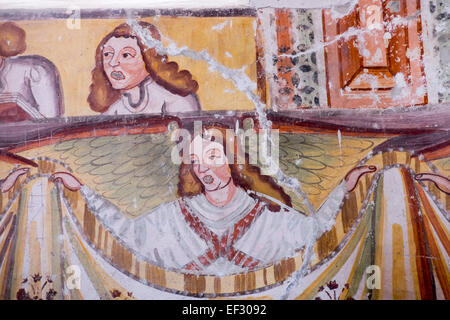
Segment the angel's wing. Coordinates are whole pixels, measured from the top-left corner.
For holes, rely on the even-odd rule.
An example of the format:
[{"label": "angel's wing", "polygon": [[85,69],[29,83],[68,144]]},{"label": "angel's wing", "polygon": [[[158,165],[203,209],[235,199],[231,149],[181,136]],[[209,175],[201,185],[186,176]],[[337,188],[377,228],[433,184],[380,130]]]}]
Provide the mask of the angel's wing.
[{"label": "angel's wing", "polygon": [[438,171],[437,173],[438,173],[446,177],[450,177],[450,157],[440,159],[431,161]]},{"label": "angel's wing", "polygon": [[[323,202],[331,191],[340,183],[347,173],[354,167],[369,153],[371,149],[386,140],[381,138],[370,138],[347,136],[320,134],[292,133],[281,133],[279,137],[279,166],[285,175],[296,178],[300,183],[303,191],[316,210]],[[285,188],[285,190],[291,197],[294,208],[308,214],[310,213],[302,198],[289,189]]]},{"label": "angel's wing", "polygon": [[171,141],[169,133],[160,133],[156,134],[149,134],[114,136],[108,136],[71,140],[56,144],[52,153],[57,153],[60,160],[68,164],[79,179],[100,195],[109,200],[127,214],[135,217],[149,211],[162,203],[173,201],[176,197],[178,178],[178,166],[171,161],[171,151],[175,143]]},{"label": "angel's wing", "polygon": [[[149,134],[99,137],[65,141],[55,145],[52,152],[71,167],[75,175],[100,195],[107,199],[131,216],[138,216],[153,209],[162,203],[175,200],[178,181],[178,166],[171,161],[171,153],[175,143],[171,141],[168,132],[158,134]],[[385,139],[354,137],[318,134],[281,133],[279,140],[280,167],[285,175],[298,179],[308,199],[317,210],[329,194],[342,180],[347,172],[361,161],[373,147],[384,141]],[[290,189],[283,186],[292,199],[294,208],[306,214],[310,213],[304,199]]]}]

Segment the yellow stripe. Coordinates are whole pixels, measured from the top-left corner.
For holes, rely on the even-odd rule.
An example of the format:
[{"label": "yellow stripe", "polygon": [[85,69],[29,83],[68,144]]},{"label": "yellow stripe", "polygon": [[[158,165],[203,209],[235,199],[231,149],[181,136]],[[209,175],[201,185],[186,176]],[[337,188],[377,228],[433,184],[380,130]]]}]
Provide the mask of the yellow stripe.
[{"label": "yellow stripe", "polygon": [[405,300],[406,296],[405,295],[407,291],[406,283],[405,270],[404,251],[403,234],[401,226],[398,224],[392,224],[392,255],[393,253],[392,262],[392,292],[394,300]]},{"label": "yellow stripe", "polygon": [[[74,264],[70,255],[70,252],[68,240],[64,240],[64,244],[65,260],[65,267],[67,267]],[[80,289],[74,288],[75,289],[67,290],[69,292],[69,296],[66,296],[68,300],[75,300],[76,297],[80,300],[84,300]],[[67,281],[66,277],[67,275],[64,270],[64,281]],[[75,255],[75,252],[72,253]]]},{"label": "yellow stripe", "polygon": [[366,290],[368,290],[367,285],[364,285],[363,288],[361,295],[359,299],[360,300],[367,300],[368,291]]},{"label": "yellow stripe", "polygon": [[[184,277],[182,274],[173,272],[171,271],[166,271],[166,287],[172,289],[180,291],[184,291]],[[213,287],[211,292],[215,292]],[[206,278],[210,278],[214,279],[212,277],[208,277]]]},{"label": "yellow stripe", "polygon": [[[7,267],[8,261],[4,258],[9,256],[10,252],[12,249],[12,242],[10,242],[7,246],[9,247],[8,248],[5,252],[5,254],[3,258],[2,256],[3,261],[0,264],[1,271],[0,276],[0,299],[5,300],[9,300],[10,298],[11,297],[7,297],[5,285],[6,285],[6,280],[10,271]],[[11,292],[11,296],[15,297],[17,291]],[[1,264],[3,263],[4,265]]]},{"label": "yellow stripe", "polygon": [[221,279],[221,293],[231,293],[235,292],[235,288],[234,284],[235,280],[235,276],[226,276],[222,278]]},{"label": "yellow stripe", "polygon": [[[338,261],[341,256],[345,252],[352,242],[353,239],[358,233],[356,229],[353,234],[339,254],[335,257],[329,266],[318,276],[316,278],[300,295],[295,298],[297,300],[303,300],[310,296],[314,289],[318,287],[319,285],[320,284],[324,282],[324,280],[329,274],[333,269],[336,269],[336,261]],[[361,243],[361,238],[360,241]]]},{"label": "yellow stripe", "polygon": [[139,274],[138,276],[142,279],[146,279],[145,271],[146,269],[146,264],[147,266],[146,262],[140,261],[139,262]]},{"label": "yellow stripe", "polygon": [[21,191],[21,195],[17,198],[21,200],[21,208],[18,207],[18,201],[15,202],[15,204],[11,210],[16,210],[17,214],[17,220],[16,240],[16,245],[14,254],[14,258],[13,273],[11,287],[11,293],[14,294],[18,291],[21,286],[22,278],[22,273],[24,261],[25,248],[26,232],[26,222],[28,218],[28,204],[29,196],[28,198],[29,187],[27,186]]},{"label": "yellow stripe", "polygon": [[[205,292],[210,293],[214,292],[214,277],[211,277],[205,276]],[[167,284],[166,287],[168,287]],[[166,273],[167,275],[167,272]]]},{"label": "yellow stripe", "polygon": [[127,294],[127,290],[123,287],[112,277],[97,263],[92,255],[91,255],[78,234],[75,234],[76,239],[78,242],[90,266],[95,273],[95,279],[90,279],[93,284],[96,282],[101,282],[106,289],[111,293],[113,290],[117,290],[121,292],[121,295],[116,299],[134,299],[134,297],[129,297]]},{"label": "yellow stripe", "polygon": [[[380,209],[379,228],[375,243],[375,265],[383,267],[383,262],[383,240],[384,226],[386,222],[385,211],[384,187],[383,187],[379,192],[381,199],[380,203],[376,203],[376,207],[379,207]],[[383,295],[383,286],[378,290],[372,290],[373,294],[372,300],[380,300]],[[383,272],[379,275],[381,276],[380,283],[383,283]],[[382,176],[383,182],[383,186],[384,184],[384,179]]]},{"label": "yellow stripe", "polygon": [[395,151],[396,163],[399,164],[407,164],[408,160],[408,154],[405,152],[403,152]]},{"label": "yellow stripe", "polygon": [[[261,288],[265,286],[264,283],[264,274],[263,276],[264,271],[262,269],[260,270],[255,271],[256,288]],[[301,265],[301,261],[300,264],[297,262],[296,263],[296,270],[298,270],[298,266]]]},{"label": "yellow stripe", "polygon": [[[9,211],[7,214],[11,214],[12,217],[10,219],[3,232],[3,238],[0,244],[0,252],[3,247],[4,247],[7,240],[7,237],[10,230],[12,226],[12,222],[14,219],[14,212]],[[0,262],[0,266],[3,261],[4,257],[0,257],[1,261]],[[5,253],[5,257],[7,256]],[[9,245],[8,243],[7,245]]]},{"label": "yellow stripe", "polygon": [[[350,284],[358,265],[361,257],[364,245],[366,232],[367,232],[367,226],[366,226],[360,241],[359,248],[350,273],[346,282],[348,284]],[[339,300],[343,300],[347,298],[348,291],[349,290],[345,288],[345,290],[344,290],[339,298]]]}]

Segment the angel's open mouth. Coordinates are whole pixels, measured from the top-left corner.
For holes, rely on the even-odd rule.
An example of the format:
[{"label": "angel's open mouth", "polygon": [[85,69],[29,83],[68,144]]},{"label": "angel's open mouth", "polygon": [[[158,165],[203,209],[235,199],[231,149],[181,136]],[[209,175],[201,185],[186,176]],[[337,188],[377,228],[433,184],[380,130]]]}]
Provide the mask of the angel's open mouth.
[{"label": "angel's open mouth", "polygon": [[210,175],[206,175],[208,176],[203,177],[203,179],[202,179],[205,184],[211,184],[214,180],[214,178]]},{"label": "angel's open mouth", "polygon": [[111,73],[111,77],[116,80],[121,80],[125,79],[125,78],[124,74],[120,71],[114,71],[112,72]]}]

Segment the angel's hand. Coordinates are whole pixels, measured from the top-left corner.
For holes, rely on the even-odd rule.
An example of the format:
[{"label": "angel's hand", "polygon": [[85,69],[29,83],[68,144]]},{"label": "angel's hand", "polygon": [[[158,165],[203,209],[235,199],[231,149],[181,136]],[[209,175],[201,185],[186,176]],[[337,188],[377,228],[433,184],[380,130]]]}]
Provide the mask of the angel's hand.
[{"label": "angel's hand", "polygon": [[450,180],[447,178],[443,176],[437,174],[425,173],[420,173],[416,175],[415,174],[415,179],[419,181],[431,181],[436,185],[438,189],[447,194],[450,194]]},{"label": "angel's hand", "polygon": [[0,187],[0,191],[3,193],[8,192],[14,185],[19,177],[29,172],[29,168],[19,168],[10,173],[2,182]]},{"label": "angel's hand", "polygon": [[347,192],[350,192],[354,190],[360,178],[364,175],[368,173],[372,173],[376,171],[377,167],[372,165],[370,166],[365,166],[357,167],[348,172],[345,178]]},{"label": "angel's hand", "polygon": [[71,174],[67,172],[57,172],[53,174],[52,174],[49,179],[54,182],[62,182],[65,188],[69,189],[71,191],[77,191],[81,188],[82,184],[76,177]]}]

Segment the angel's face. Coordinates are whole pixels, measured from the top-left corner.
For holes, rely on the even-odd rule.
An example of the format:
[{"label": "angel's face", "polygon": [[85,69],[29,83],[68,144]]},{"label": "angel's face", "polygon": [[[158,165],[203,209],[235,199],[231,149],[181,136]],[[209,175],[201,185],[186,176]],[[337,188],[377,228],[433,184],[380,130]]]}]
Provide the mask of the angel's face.
[{"label": "angel's face", "polygon": [[132,38],[116,37],[111,37],[105,44],[102,51],[103,59],[103,65],[104,71],[114,89],[123,90],[127,90],[138,86],[148,75],[142,55],[141,51],[136,39]]},{"label": "angel's face", "polygon": [[232,178],[230,169],[222,144],[204,139],[197,136],[190,145],[190,159],[195,174],[204,186],[206,191],[214,191],[222,189],[229,184]]}]

